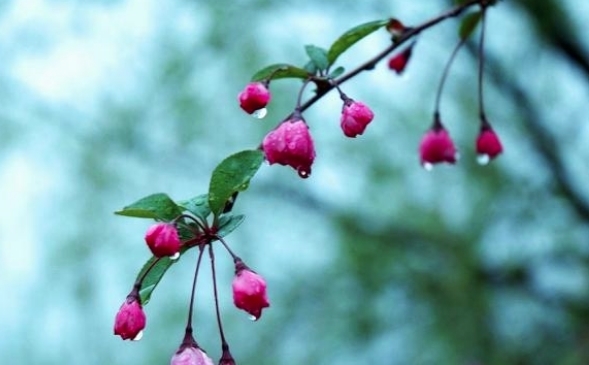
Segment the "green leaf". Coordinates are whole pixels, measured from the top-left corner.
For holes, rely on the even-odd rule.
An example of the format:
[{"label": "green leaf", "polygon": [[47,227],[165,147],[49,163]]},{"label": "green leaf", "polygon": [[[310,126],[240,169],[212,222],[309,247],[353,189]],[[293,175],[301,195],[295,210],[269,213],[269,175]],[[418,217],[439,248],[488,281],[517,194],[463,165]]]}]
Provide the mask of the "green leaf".
[{"label": "green leaf", "polygon": [[163,193],[156,193],[143,198],[120,210],[115,212],[115,214],[124,216],[156,219],[166,221],[171,221],[182,213],[182,209],[167,195]]},{"label": "green leaf", "polygon": [[187,200],[177,202],[178,205],[196,216],[204,220],[211,214],[211,210],[208,203],[208,194],[202,194]]},{"label": "green leaf", "polygon": [[[154,264],[157,259],[154,255],[146,262],[138,274],[136,280],[142,278],[146,271],[153,265],[151,269],[144,278],[142,284],[140,291],[141,302],[143,306],[148,303],[151,297],[152,293],[155,289],[169,268],[181,259],[172,260],[168,257],[164,257]],[[180,258],[191,248],[196,246],[191,247],[181,247],[180,254]]]},{"label": "green leaf", "polygon": [[[159,260],[153,267],[144,279],[139,293],[140,295],[142,305],[146,305],[149,301],[152,293],[168,269],[175,261],[171,260],[165,256]],[[145,264],[137,276],[137,281],[144,275],[145,271],[149,269],[157,258],[152,256]]]},{"label": "green leaf", "polygon": [[278,64],[274,64],[266,67],[258,71],[252,76],[251,81],[260,81],[272,79],[291,78],[295,78],[306,79],[310,74],[304,69],[291,65],[283,63]]},{"label": "green leaf", "polygon": [[319,70],[325,70],[329,67],[330,63],[329,63],[326,50],[320,47],[313,45],[306,45],[305,50],[310,59],[315,65]]},{"label": "green leaf", "polygon": [[244,150],[228,157],[219,164],[214,170],[210,181],[208,197],[209,206],[213,214],[218,217],[226,203],[233,193],[244,190],[248,187],[249,182],[258,170],[264,159],[263,154],[260,150]]},{"label": "green leaf", "polygon": [[337,78],[345,72],[345,70],[342,66],[338,67],[330,73],[329,77],[333,79]]},{"label": "green leaf", "polygon": [[[198,246],[186,247],[182,246],[180,252],[180,258],[176,260],[172,260],[168,257],[164,257],[154,264],[157,259],[156,257],[151,257],[144,265],[138,274],[135,280],[139,280],[152,265],[154,265],[143,280],[140,291],[141,303],[145,306],[150,300],[153,292],[170,267],[180,260],[183,255],[192,248],[197,247]],[[236,215],[230,214],[222,214],[219,219],[219,228],[217,235],[221,237],[225,237],[238,227],[244,220],[245,216],[241,214]],[[203,196],[202,195],[192,199],[196,199]]]},{"label": "green leaf", "polygon": [[310,74],[314,75],[316,74],[318,69],[313,61],[309,61],[304,67],[305,70]]},{"label": "green leaf", "polygon": [[340,55],[357,42],[377,30],[388,24],[389,20],[379,20],[366,23],[357,26],[347,31],[338,38],[331,46],[328,52],[327,57],[329,65],[332,65]]},{"label": "green leaf", "polygon": [[242,223],[246,216],[241,214],[236,215],[230,214],[222,214],[219,219],[219,229],[217,233],[219,236],[224,237],[226,236],[238,227]]},{"label": "green leaf", "polygon": [[478,12],[468,14],[468,15],[464,16],[461,22],[459,30],[459,35],[462,40],[466,40],[473,32],[482,18],[482,14],[479,10]]}]

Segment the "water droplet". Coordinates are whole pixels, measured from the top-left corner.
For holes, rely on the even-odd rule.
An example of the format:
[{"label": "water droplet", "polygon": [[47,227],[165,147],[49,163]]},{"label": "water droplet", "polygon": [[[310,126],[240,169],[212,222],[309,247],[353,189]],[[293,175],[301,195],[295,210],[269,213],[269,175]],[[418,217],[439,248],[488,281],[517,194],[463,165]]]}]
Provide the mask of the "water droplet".
[{"label": "water droplet", "polygon": [[484,165],[482,166],[489,164],[489,163],[491,159],[489,155],[487,154],[478,154],[477,157],[477,161],[479,165]]},{"label": "water droplet", "polygon": [[144,331],[142,330],[131,340],[134,341],[140,341],[142,339]]},{"label": "water droplet", "polygon": [[180,252],[176,252],[178,253],[173,254],[175,255],[169,256],[169,259],[174,261],[175,260],[179,259],[180,255]]},{"label": "water droplet", "polygon": [[249,318],[248,319],[255,322],[255,321],[259,320],[257,319],[259,318],[253,315],[251,315],[247,317]]},{"label": "water droplet", "polygon": [[309,177],[311,172],[309,171],[311,170],[307,169],[301,167],[297,170],[298,174],[301,178],[305,179]]},{"label": "water droplet", "polygon": [[432,171],[434,166],[433,164],[428,162],[424,162],[423,164],[422,162],[422,167],[427,171]]},{"label": "water droplet", "polygon": [[252,115],[255,118],[259,119],[263,119],[267,114],[267,110],[266,108],[262,108],[253,112]]}]

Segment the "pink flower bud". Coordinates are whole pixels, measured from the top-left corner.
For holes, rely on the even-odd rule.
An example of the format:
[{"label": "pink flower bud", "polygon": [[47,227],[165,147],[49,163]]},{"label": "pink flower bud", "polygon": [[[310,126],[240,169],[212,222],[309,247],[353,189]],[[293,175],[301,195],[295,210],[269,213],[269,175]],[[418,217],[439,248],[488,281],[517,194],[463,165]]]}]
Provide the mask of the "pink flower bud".
[{"label": "pink flower bud", "polygon": [[192,346],[183,346],[172,356],[171,360],[170,365],[213,365],[212,361],[204,351],[199,348]]},{"label": "pink flower bud", "polygon": [[179,251],[181,245],[177,229],[173,224],[167,223],[158,223],[151,226],[146,233],[145,240],[152,253],[157,257],[172,256],[176,255]]},{"label": "pink flower bud", "polygon": [[405,26],[402,22],[397,19],[390,19],[390,20],[386,27],[389,32],[395,41],[399,39],[409,28]]},{"label": "pink flower bud", "polygon": [[261,276],[248,269],[242,264],[236,264],[236,274],[232,283],[233,297],[234,303],[236,307],[245,311],[252,315],[256,321],[261,317],[263,307],[264,308],[269,307],[269,303],[266,292],[266,282]]},{"label": "pink flower bud", "polygon": [[223,352],[218,364],[219,365],[236,365],[233,357],[229,350],[229,348],[228,346],[223,348]]},{"label": "pink flower bud", "polygon": [[404,50],[390,58],[388,63],[388,67],[393,70],[398,74],[402,73],[406,67],[412,54],[413,44]]},{"label": "pink flower bud", "polygon": [[139,299],[136,295],[130,294],[120,308],[115,318],[114,330],[114,334],[120,336],[124,340],[130,339],[132,340],[137,338],[146,325],[146,316],[139,301]]},{"label": "pink flower bud", "polygon": [[445,128],[440,126],[441,127],[434,127],[425,134],[421,141],[419,149],[421,163],[425,166],[442,162],[455,163],[457,159],[457,151],[451,138]]},{"label": "pink flower bud", "polygon": [[282,122],[277,128],[267,134],[263,140],[262,147],[266,158],[270,164],[276,163],[290,166],[296,170],[301,177],[305,178],[309,176],[311,172],[311,166],[314,160],[315,156],[314,144],[307,125],[300,117]]},{"label": "pink flower bud", "polygon": [[490,126],[483,126],[480,132],[476,141],[476,151],[479,156],[486,156],[487,161],[494,158],[502,152],[503,148],[499,138],[494,131]]},{"label": "pink flower bud", "polygon": [[373,119],[374,115],[370,108],[361,102],[352,101],[344,103],[340,123],[342,130],[347,137],[355,138],[358,135],[362,135],[366,127]]},{"label": "pink flower bud", "polygon": [[261,82],[252,82],[247,85],[243,91],[239,93],[238,98],[240,103],[240,107],[249,114],[251,114],[258,110],[265,108],[271,99],[271,95],[265,84]]}]

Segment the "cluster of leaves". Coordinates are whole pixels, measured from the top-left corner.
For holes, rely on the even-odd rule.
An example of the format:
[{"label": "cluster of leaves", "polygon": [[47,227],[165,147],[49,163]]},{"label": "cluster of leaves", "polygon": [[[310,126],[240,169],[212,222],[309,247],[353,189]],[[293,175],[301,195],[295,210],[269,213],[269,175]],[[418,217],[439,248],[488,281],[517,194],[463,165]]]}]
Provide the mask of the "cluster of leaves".
[{"label": "cluster of leaves", "polygon": [[[235,195],[246,189],[263,162],[263,153],[258,150],[245,150],[226,157],[214,170],[210,180],[208,193],[202,194],[186,200],[175,201],[164,193],[157,193],[144,197],[114,213],[122,216],[151,219],[164,222],[170,222],[184,214],[190,214],[205,222],[210,222],[217,236],[222,237],[226,236],[239,226],[244,219],[243,215],[231,213],[231,209]],[[136,277],[143,278],[142,286],[140,292],[142,304],[146,304],[150,299],[152,293],[169,268],[179,260],[173,260],[167,257],[161,258],[152,257],[145,264]],[[184,245],[180,252],[180,257],[194,246]],[[188,239],[188,232],[181,229],[180,234],[183,239]]]},{"label": "cluster of leaves", "polygon": [[312,79],[316,81],[323,80],[334,79],[344,74],[345,68],[341,66],[332,69],[338,58],[357,42],[376,31],[384,27],[389,23],[389,19],[368,22],[357,26],[347,31],[343,34],[327,49],[314,45],[306,45],[305,50],[309,59],[305,65],[301,67],[285,63],[279,63],[270,65],[259,70],[252,76],[251,81],[260,81],[272,79],[293,78],[304,79]]}]

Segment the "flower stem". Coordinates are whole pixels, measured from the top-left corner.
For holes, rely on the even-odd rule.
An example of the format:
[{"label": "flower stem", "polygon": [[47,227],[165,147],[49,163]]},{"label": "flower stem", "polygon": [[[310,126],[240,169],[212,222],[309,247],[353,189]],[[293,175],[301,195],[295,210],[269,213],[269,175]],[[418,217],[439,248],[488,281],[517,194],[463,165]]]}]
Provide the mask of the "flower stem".
[{"label": "flower stem", "polygon": [[193,310],[195,294],[196,285],[197,279],[205,244],[199,245],[199,253],[193,279],[189,308],[186,328],[186,332],[192,333],[192,326]]},{"label": "flower stem", "polygon": [[486,21],[485,23],[486,6],[482,4],[481,17],[481,30],[479,46],[479,59],[478,82],[478,89],[479,107],[479,111],[481,123],[487,123],[486,121],[484,105],[483,88],[483,82],[484,62],[485,58],[484,51],[485,27]]},{"label": "flower stem", "polygon": [[222,347],[224,350],[227,346],[228,348],[222,325],[221,319],[219,305],[217,284],[216,275],[215,261],[214,256],[213,246],[209,244],[209,254],[211,265],[212,274],[213,288],[215,306],[217,321],[221,342]]},{"label": "flower stem", "polygon": [[450,69],[459,50],[465,42],[465,39],[461,39],[461,41],[455,46],[447,63],[445,66],[438,88],[436,96],[435,103],[434,112],[439,115],[441,96],[446,80]]},{"label": "flower stem", "polygon": [[147,275],[162,258],[155,258],[155,259],[150,265],[142,274],[136,281],[134,284],[134,290],[135,288],[138,292],[141,288],[142,284],[144,280]]},{"label": "flower stem", "polygon": [[231,250],[231,249],[227,244],[224,239],[220,236],[218,235],[216,235],[213,237],[220,241],[225,248],[228,252],[234,261],[241,259]]}]

